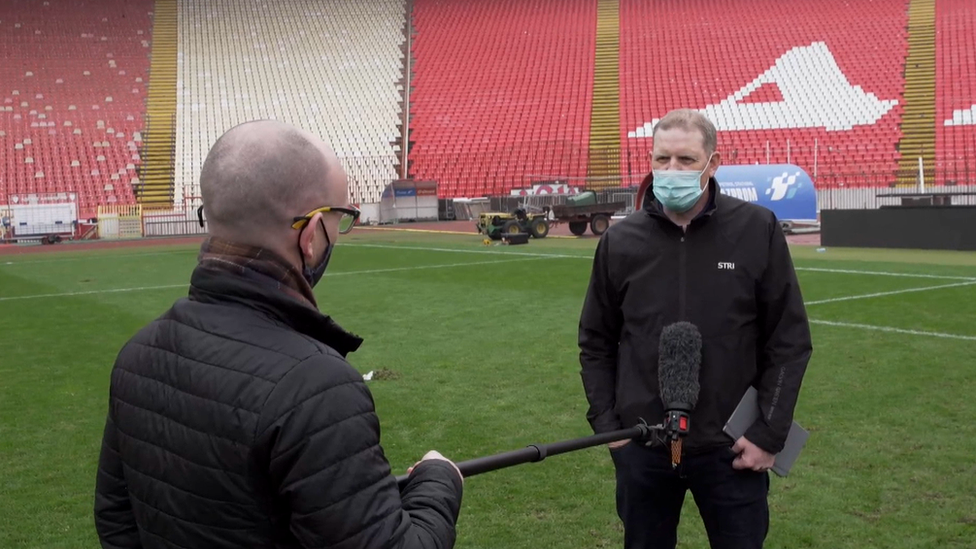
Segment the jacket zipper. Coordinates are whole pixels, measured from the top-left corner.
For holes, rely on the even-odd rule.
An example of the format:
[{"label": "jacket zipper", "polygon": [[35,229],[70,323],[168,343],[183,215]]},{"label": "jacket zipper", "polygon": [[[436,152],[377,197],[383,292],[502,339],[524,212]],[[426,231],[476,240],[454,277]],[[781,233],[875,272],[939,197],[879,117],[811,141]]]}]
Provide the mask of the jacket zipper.
[{"label": "jacket zipper", "polygon": [[686,248],[685,243],[686,237],[686,233],[680,237],[679,248],[679,315],[677,320],[681,321],[685,320],[686,301]]}]

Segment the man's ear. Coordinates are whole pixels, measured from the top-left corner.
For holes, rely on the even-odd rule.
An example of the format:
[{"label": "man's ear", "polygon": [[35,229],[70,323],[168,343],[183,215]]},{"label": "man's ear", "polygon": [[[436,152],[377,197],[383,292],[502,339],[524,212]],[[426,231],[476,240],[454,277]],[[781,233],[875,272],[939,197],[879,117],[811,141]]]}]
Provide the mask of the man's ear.
[{"label": "man's ear", "polygon": [[708,165],[707,172],[710,178],[714,176],[721,164],[721,154],[716,151],[713,155]]},{"label": "man's ear", "polygon": [[322,213],[320,212],[314,215],[308,222],[306,226],[302,230],[299,239],[299,246],[304,256],[310,259],[314,254],[314,244],[316,240],[316,232],[322,218]]}]

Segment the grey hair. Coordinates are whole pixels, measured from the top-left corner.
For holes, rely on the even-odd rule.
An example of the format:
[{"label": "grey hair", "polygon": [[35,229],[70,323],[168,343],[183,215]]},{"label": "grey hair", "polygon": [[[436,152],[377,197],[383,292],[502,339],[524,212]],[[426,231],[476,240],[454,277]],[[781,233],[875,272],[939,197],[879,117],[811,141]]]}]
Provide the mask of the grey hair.
[{"label": "grey hair", "polygon": [[669,112],[662,118],[658,121],[653,130],[653,136],[656,136],[657,130],[669,130],[675,128],[680,128],[687,131],[692,130],[698,130],[703,138],[703,144],[705,152],[710,155],[716,151],[717,147],[717,131],[713,123],[706,117],[698,111],[690,109],[678,109]]},{"label": "grey hair", "polygon": [[268,121],[256,121],[242,124],[233,128],[220,137],[212,147],[201,170],[200,187],[207,219],[212,228],[222,232],[228,232],[245,240],[262,232],[283,232],[289,230],[292,218],[322,204],[329,167],[321,150],[298,129],[289,125]]}]

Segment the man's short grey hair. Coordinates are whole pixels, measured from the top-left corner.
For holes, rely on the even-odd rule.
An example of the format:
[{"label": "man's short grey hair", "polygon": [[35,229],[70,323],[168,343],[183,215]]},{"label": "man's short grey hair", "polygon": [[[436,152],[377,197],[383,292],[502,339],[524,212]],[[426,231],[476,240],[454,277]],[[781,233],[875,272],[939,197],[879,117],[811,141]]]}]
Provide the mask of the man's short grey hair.
[{"label": "man's short grey hair", "polygon": [[703,136],[703,144],[705,152],[710,155],[716,151],[717,147],[717,131],[713,123],[706,117],[698,111],[690,109],[678,109],[668,113],[655,125],[652,136],[656,136],[657,130],[669,130],[675,128],[683,129],[687,131],[696,130]]},{"label": "man's short grey hair", "polygon": [[208,154],[201,171],[201,191],[207,220],[213,229],[229,232],[240,238],[258,237],[261,232],[289,231],[292,218],[322,204],[329,169],[323,153],[304,135],[296,128],[270,121],[255,121],[237,126],[219,138]]}]

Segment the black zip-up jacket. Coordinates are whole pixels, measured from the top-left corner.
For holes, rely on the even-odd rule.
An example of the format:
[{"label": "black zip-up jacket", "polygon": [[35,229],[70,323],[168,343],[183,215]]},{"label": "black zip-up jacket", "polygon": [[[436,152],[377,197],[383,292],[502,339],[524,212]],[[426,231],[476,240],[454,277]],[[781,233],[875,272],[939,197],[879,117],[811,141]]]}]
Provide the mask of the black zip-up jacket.
[{"label": "black zip-up jacket", "polygon": [[94,511],[96,529],[102,548],[143,548],[192,549],[237,548],[446,549],[453,546],[462,493],[461,480],[449,462],[429,460],[418,465],[401,494],[379,442],[380,428],[373,400],[362,376],[343,358],[362,344],[359,338],[341,329],[332,319],[274,288],[234,275],[198,267],[192,275],[190,295],[136,334],[120,352],[112,372],[109,407],[97,474]]},{"label": "black zip-up jacket", "polygon": [[587,418],[596,433],[631,427],[643,420],[652,425],[662,422],[664,412],[657,373],[660,335],[664,326],[679,321],[692,322],[703,336],[699,399],[691,415],[691,430],[683,445],[689,454],[733,443],[721,430],[750,385],[757,387],[762,415],[744,435],[748,440],[772,454],[782,450],[791,425],[800,385],[813,349],[808,321],[787,243],[776,216],[770,210],[720,193],[714,178],[709,183],[710,205],[688,225],[686,234],[664,214],[648,187],[641,209],[610,227],[598,242],[579,326],[581,374],[589,406]]}]

